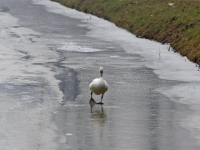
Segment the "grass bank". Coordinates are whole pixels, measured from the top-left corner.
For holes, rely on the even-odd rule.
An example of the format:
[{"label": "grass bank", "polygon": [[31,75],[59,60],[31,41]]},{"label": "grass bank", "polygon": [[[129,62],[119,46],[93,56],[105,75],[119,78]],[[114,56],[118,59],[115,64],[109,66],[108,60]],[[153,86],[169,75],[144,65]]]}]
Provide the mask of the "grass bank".
[{"label": "grass bank", "polygon": [[162,43],[170,43],[173,48],[182,55],[188,57],[192,61],[200,64],[200,2],[197,0],[52,0],[58,2],[66,6],[88,13],[101,17],[114,23],[118,26],[125,29],[142,38],[152,39]]}]

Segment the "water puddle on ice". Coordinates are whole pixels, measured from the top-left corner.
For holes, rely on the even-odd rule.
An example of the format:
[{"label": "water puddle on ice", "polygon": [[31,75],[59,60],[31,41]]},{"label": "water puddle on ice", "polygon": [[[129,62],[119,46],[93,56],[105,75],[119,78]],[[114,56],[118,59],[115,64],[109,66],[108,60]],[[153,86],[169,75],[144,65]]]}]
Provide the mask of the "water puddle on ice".
[{"label": "water puddle on ice", "polygon": [[61,43],[62,46],[58,48],[60,50],[72,52],[83,52],[81,53],[90,52],[96,52],[103,51],[103,50],[92,48],[87,47],[78,45],[77,44],[73,42],[68,42],[70,43]]}]

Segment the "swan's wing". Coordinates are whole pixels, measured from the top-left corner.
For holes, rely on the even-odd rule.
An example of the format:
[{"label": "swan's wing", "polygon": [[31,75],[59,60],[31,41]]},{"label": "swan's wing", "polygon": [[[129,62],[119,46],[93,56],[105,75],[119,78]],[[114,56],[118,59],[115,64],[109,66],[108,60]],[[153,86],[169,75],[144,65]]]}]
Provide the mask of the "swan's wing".
[{"label": "swan's wing", "polygon": [[97,78],[95,79],[91,82],[89,86],[90,90],[93,90],[91,89],[95,87],[98,86],[99,82],[99,80],[101,79]]},{"label": "swan's wing", "polygon": [[105,89],[105,93],[108,89],[108,85],[106,81],[104,79]]}]

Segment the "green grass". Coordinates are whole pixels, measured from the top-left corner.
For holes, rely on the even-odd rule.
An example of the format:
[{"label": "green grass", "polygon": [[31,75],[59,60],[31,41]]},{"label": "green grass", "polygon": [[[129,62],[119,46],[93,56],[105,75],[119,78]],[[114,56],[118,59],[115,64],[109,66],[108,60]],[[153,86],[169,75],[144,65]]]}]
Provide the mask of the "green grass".
[{"label": "green grass", "polygon": [[[54,0],[66,6],[101,17],[110,21],[114,23],[118,26],[128,30],[137,36],[155,40],[162,43],[170,43],[173,48],[184,56],[186,56],[192,61],[200,64],[200,5],[199,1],[195,0],[137,0]],[[174,3],[174,5],[170,6],[169,3]]]}]

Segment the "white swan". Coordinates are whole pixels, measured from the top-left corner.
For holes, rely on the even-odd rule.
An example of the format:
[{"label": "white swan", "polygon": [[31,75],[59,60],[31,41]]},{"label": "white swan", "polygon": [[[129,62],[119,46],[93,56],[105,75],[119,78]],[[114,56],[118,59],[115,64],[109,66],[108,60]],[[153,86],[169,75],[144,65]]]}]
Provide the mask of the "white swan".
[{"label": "white swan", "polygon": [[[99,72],[100,70],[100,78],[97,78],[93,80],[89,86],[89,87],[91,91],[91,98],[90,103],[91,107],[95,104],[103,104],[102,101],[104,94],[108,89],[108,85],[106,81],[104,80],[102,76],[103,76],[103,67],[100,67]],[[96,103],[92,97],[93,92],[94,93],[97,95],[98,95],[102,94],[101,98],[101,102],[97,103]]]}]

